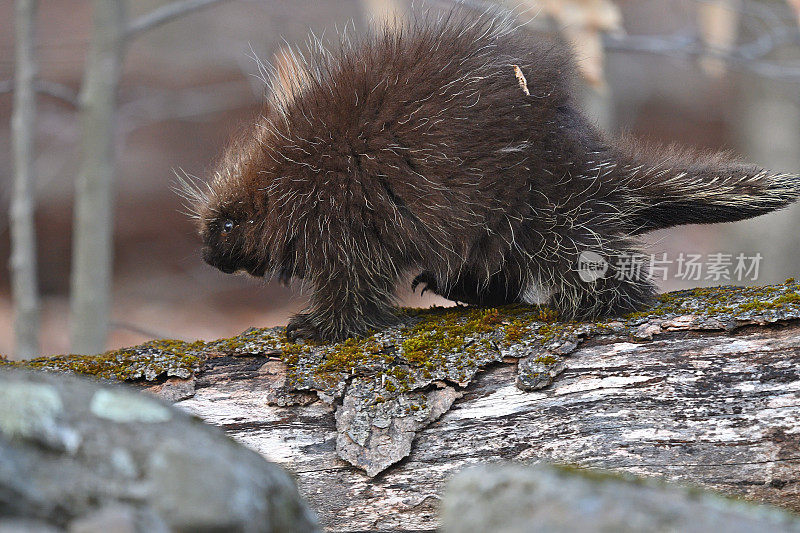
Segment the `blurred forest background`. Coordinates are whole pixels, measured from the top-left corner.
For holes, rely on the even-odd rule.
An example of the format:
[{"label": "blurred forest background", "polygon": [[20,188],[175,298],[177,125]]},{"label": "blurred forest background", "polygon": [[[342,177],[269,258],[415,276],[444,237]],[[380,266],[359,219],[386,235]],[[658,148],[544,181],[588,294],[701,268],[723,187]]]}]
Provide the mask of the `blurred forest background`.
[{"label": "blurred forest background", "polygon": [[[229,138],[258,113],[264,90],[253,55],[270,62],[285,43],[302,44],[309,32],[331,36],[351,21],[357,33],[368,30],[369,20],[409,11],[411,0],[231,0],[213,3],[136,36],[126,46],[117,96],[113,232],[113,272],[107,348],[131,345],[153,338],[207,339],[233,335],[251,326],[280,325],[304,306],[304,296],[281,285],[218,272],[200,261],[198,237],[172,189],[174,168],[204,178]],[[582,68],[584,107],[599,125],[612,132],[626,131],[658,141],[734,151],[754,163],[777,170],[800,172],[800,8],[799,0],[515,0],[507,6],[519,11],[528,31],[558,32],[571,43]],[[74,190],[81,163],[81,126],[77,107],[92,33],[92,8],[103,0],[51,0],[39,2],[33,51],[38,64],[33,166],[39,290],[41,295],[41,333],[38,354],[70,352],[69,309]],[[772,283],[800,273],[800,205],[784,211],[737,224],[684,227],[647,236],[648,251],[674,258],[680,253],[761,253],[759,279],[734,283]],[[8,265],[10,254],[9,208],[12,195],[13,169],[11,124],[15,71],[14,1],[0,2],[0,242],[0,264]],[[0,353],[15,357],[11,276],[6,268],[0,269]],[[169,4],[170,0],[141,0],[126,2],[129,21]],[[662,286],[664,290],[722,283],[714,280],[677,279],[673,270]],[[416,306],[447,303],[433,297],[408,294],[403,302]],[[434,10],[449,2],[428,0]],[[486,2],[471,0],[466,3],[479,9]]]}]

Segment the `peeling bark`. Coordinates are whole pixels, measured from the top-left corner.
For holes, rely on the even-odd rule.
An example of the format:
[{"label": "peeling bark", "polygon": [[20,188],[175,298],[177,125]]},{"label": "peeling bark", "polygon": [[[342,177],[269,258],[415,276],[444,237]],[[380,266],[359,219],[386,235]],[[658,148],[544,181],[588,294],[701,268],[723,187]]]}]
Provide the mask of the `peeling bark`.
[{"label": "peeling bark", "polygon": [[352,464],[363,468],[368,476],[375,476],[393,464],[409,455],[416,433],[447,412],[460,394],[452,387],[441,384],[441,388],[428,392],[421,391],[415,394],[403,395],[395,399],[375,405],[371,400],[375,393],[368,382],[358,380],[350,385],[351,391],[344,397],[343,404],[336,410],[337,434],[337,451],[339,456]]}]

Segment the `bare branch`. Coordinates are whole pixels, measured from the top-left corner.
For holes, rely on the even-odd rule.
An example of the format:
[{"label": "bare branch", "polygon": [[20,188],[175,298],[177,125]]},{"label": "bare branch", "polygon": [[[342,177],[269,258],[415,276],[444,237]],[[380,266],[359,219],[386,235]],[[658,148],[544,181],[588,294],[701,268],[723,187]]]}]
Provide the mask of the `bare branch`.
[{"label": "bare branch", "polygon": [[[48,95],[65,103],[76,109],[79,107],[79,100],[76,91],[69,87],[60,83],[43,80],[34,80],[33,86],[36,93]],[[0,80],[0,94],[10,93],[14,93],[14,80]]]},{"label": "bare branch", "polygon": [[80,107],[79,100],[77,92],[68,86],[55,82],[44,80],[37,80],[35,87],[37,93],[47,95],[65,103],[76,109]]},{"label": "bare branch", "polygon": [[137,18],[129,23],[125,36],[126,40],[130,40],[139,36],[140,34],[160,26],[194,11],[230,0],[177,0],[169,4],[165,5]]},{"label": "bare branch", "polygon": [[183,89],[179,91],[154,92],[144,97],[122,105],[118,110],[123,129],[126,133],[149,124],[169,120],[189,119],[213,113],[227,111],[255,104],[259,101],[242,81],[229,81],[206,86]]},{"label": "bare branch", "polygon": [[[679,33],[664,36],[603,34],[603,48],[609,52],[644,53],[675,57],[712,58],[767,78],[800,83],[800,63],[785,60],[779,61],[764,59],[783,46],[800,46],[800,30],[795,23],[791,9],[787,5],[779,4],[775,5],[752,1],[731,2],[727,7],[746,17],[742,21],[757,26],[756,37],[751,41],[724,49],[717,49],[705,45],[698,36],[692,33]],[[477,11],[485,11],[493,6],[493,2],[486,0],[430,0],[434,5],[449,6],[458,5]],[[698,4],[710,4],[712,0],[693,0]],[[789,0],[788,4],[794,7],[800,0]]]},{"label": "bare branch", "polygon": [[177,337],[177,336],[160,331],[151,330],[147,328],[142,327],[135,324],[122,321],[113,321],[108,325],[112,328],[132,332],[143,336],[150,339],[167,339],[186,340]]},{"label": "bare branch", "polygon": [[[610,52],[625,52],[646,53],[677,57],[712,57],[717,58],[743,69],[751,71],[766,78],[796,82],[800,82],[800,64],[757,59],[750,53],[747,44],[724,51],[706,47],[699,39],[692,35],[676,34],[671,36],[637,36],[625,35],[621,36],[609,35],[604,35],[604,48]],[[768,53],[762,49],[757,55],[762,56]],[[780,42],[776,39],[774,43]]]}]

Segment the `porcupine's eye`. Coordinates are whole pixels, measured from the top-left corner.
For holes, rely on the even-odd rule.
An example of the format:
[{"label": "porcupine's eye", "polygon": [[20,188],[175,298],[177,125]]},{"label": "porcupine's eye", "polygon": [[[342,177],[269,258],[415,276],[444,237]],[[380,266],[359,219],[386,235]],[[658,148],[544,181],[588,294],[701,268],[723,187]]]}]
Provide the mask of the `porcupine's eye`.
[{"label": "porcupine's eye", "polygon": [[221,226],[221,232],[223,235],[228,233],[233,230],[234,226],[234,222],[228,219],[223,222]]}]

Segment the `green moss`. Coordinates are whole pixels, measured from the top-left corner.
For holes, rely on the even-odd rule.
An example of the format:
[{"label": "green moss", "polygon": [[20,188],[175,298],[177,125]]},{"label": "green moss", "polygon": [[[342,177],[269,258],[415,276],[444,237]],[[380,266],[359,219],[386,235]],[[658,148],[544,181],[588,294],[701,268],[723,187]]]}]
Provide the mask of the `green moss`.
[{"label": "green moss", "polygon": [[94,376],[99,378],[126,381],[144,378],[150,380],[166,375],[187,377],[197,371],[206,357],[203,352],[206,343],[199,341],[191,343],[174,340],[159,340],[149,342],[136,347],[110,351],[96,356],[74,355],[63,355],[38,358],[10,363],[15,366],[39,370],[65,372]]},{"label": "green moss", "polygon": [[539,308],[537,312],[523,319],[517,318],[508,323],[504,329],[505,335],[504,341],[507,346],[519,343],[526,338],[532,335],[534,323],[545,322],[546,324],[538,328],[541,332],[543,328],[546,332],[551,330],[555,331],[556,327],[552,322],[557,319],[557,312],[546,308]]},{"label": "green moss", "polygon": [[[644,311],[629,314],[624,316],[625,320],[632,321],[650,317],[665,317],[670,315],[691,314],[698,314],[707,316],[718,315],[731,315],[743,312],[759,311],[779,308],[787,304],[800,303],[800,294],[795,298],[796,291],[786,292],[786,285],[776,285],[759,287],[734,287],[728,286],[705,288],[699,288],[663,294],[658,297],[654,306]],[[786,283],[792,287],[795,283],[793,278],[789,278]]]},{"label": "green moss", "polygon": [[243,333],[234,337],[222,339],[207,343],[209,349],[224,353],[262,353],[273,350],[277,350],[281,348],[284,341],[267,328],[251,328]]},{"label": "green moss", "polygon": [[740,311],[759,311],[769,309],[777,309],[783,307],[788,304],[800,305],[800,295],[796,292],[788,292],[770,301],[762,301],[755,299],[739,306]]},{"label": "green moss", "polygon": [[496,359],[499,355],[494,343],[510,336],[512,342],[521,340],[534,322],[544,319],[553,320],[556,314],[552,311],[524,305],[511,305],[492,309],[453,307],[435,307],[428,309],[402,309],[398,312],[411,323],[390,335],[399,337],[396,351],[387,351],[379,340],[382,334],[378,333],[365,338],[355,338],[323,347],[310,357],[305,357],[300,345],[285,342],[283,359],[289,367],[290,379],[308,386],[322,385],[334,389],[346,376],[356,373],[372,376],[386,392],[395,395],[417,386],[420,379],[427,380],[437,377],[465,382],[487,361]]},{"label": "green moss", "polygon": [[505,329],[505,340],[510,344],[514,344],[519,342],[526,336],[530,334],[530,327],[518,319],[511,322]]},{"label": "green moss", "polygon": [[79,355],[60,355],[3,363],[19,367],[45,371],[64,372],[95,376],[99,378],[123,381],[130,381],[142,379],[153,380],[166,376],[189,377],[197,372],[210,353],[263,353],[281,348],[278,337],[268,330],[253,328],[236,337],[209,342],[200,341],[190,342],[168,339],[151,341],[135,347],[109,351],[95,356]]},{"label": "green moss", "polygon": [[753,300],[753,301],[742,304],[738,307],[743,311],[754,311],[759,310],[770,307],[774,305],[772,302],[768,302],[764,303],[757,300]]},{"label": "green moss", "polygon": [[[508,318],[518,316],[523,310],[518,306],[509,306],[505,308],[479,309],[461,308],[433,309],[431,313],[423,313],[416,315],[422,318],[417,324],[403,331],[405,339],[402,343],[401,355],[409,364],[428,369],[440,367],[448,357],[457,356],[462,367],[475,358],[476,348],[468,345],[468,340],[475,340],[482,335],[498,332]],[[491,348],[490,343],[480,345]],[[518,329],[524,326],[519,322]]]},{"label": "green moss", "polygon": [[402,309],[398,312],[409,324],[389,333],[390,349],[383,348],[383,332],[364,338],[356,338],[323,347],[307,357],[298,346],[290,343],[284,344],[285,354],[283,359],[289,367],[289,381],[307,388],[323,387],[331,393],[337,391],[346,377],[355,374],[371,377],[381,390],[381,397],[385,399],[413,389],[432,379],[443,379],[466,383],[487,362],[499,360],[498,344],[512,345],[528,337],[536,339],[535,332],[544,323],[555,329],[564,327],[555,322],[557,315],[552,309],[516,304],[489,309],[462,307],[419,309]]},{"label": "green moss", "polygon": [[562,334],[570,330],[570,323],[545,323],[538,328],[537,333],[542,336],[542,342],[545,343],[549,342],[562,335]]},{"label": "green moss", "polygon": [[310,346],[303,344],[289,342],[285,338],[280,346],[281,355],[281,359],[287,366],[287,384],[294,385],[298,383],[300,377],[297,370],[301,357],[305,353],[310,353]]},{"label": "green moss", "polygon": [[338,345],[336,349],[328,353],[327,357],[323,364],[318,369],[323,372],[349,372],[359,364],[364,362],[365,354],[361,340],[349,339]]},{"label": "green moss", "polygon": [[[208,353],[239,354],[279,354],[288,367],[288,384],[302,384],[306,388],[339,386],[345,376],[358,373],[375,377],[390,395],[415,387],[414,380],[439,378],[467,381],[480,366],[498,357],[497,346],[510,346],[528,340],[544,343],[575,334],[588,326],[590,331],[599,332],[608,329],[608,322],[584,323],[558,321],[557,313],[546,308],[516,304],[489,309],[459,307],[399,310],[409,325],[389,332],[389,348],[384,348],[385,332],[374,333],[365,338],[350,339],[336,344],[291,343],[279,330],[251,329],[238,336],[211,342],[154,341],[137,347],[113,351],[97,356],[60,356],[17,362],[0,359],[0,364],[78,373],[119,380],[150,379],[166,375],[189,376],[198,369]],[[776,309],[800,305],[800,284],[790,277],[785,285],[741,288],[733,287],[699,288],[660,295],[652,308],[627,315],[623,320],[636,321],[651,317],[665,317],[683,314],[720,315]],[[538,362],[549,365],[557,361],[552,357]]]},{"label": "green moss", "polygon": [[558,356],[548,354],[548,355],[537,356],[534,360],[535,364],[536,363],[544,365],[549,366],[556,364],[559,360]]},{"label": "green moss", "polygon": [[800,305],[800,294],[796,292],[789,292],[775,299],[773,303],[778,304],[791,304]]},{"label": "green moss", "polygon": [[352,373],[357,367],[368,365],[383,360],[382,351],[382,346],[378,344],[374,335],[363,339],[352,338],[340,343],[336,344],[332,350],[326,352],[325,361],[316,369],[321,373]]}]

